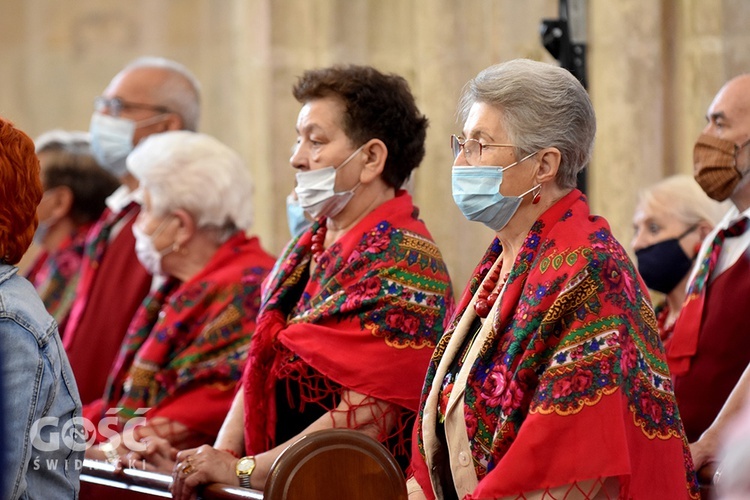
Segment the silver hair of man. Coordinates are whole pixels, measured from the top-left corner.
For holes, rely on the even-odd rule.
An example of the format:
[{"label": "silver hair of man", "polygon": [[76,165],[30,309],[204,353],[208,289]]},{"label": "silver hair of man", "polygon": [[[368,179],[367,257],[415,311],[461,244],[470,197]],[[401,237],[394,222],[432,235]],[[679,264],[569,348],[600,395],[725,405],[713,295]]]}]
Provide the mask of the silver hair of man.
[{"label": "silver hair of man", "polygon": [[151,135],[139,143],[127,159],[127,168],[139,181],[141,188],[149,191],[152,214],[165,215],[176,209],[184,209],[194,217],[198,228],[219,230],[218,241],[223,242],[237,229],[245,231],[251,227],[253,219],[253,195],[254,187],[251,175],[245,163],[235,151],[209,135],[188,131],[171,131]]},{"label": "silver hair of man", "polygon": [[162,105],[180,115],[183,121],[183,129],[197,132],[200,120],[200,96],[201,90],[199,82],[192,72],[183,65],[175,61],[161,57],[145,56],[134,60],[122,69],[115,78],[134,69],[147,68],[163,69],[171,73],[174,77],[169,79],[161,86],[153,89],[155,99]]},{"label": "silver hair of man", "polygon": [[592,104],[586,91],[581,84],[570,72],[555,65],[524,59],[516,59],[486,68],[465,85],[459,103],[459,115],[464,123],[472,105],[478,102],[494,106],[502,112],[509,141],[516,146],[515,155],[519,158],[547,147],[556,147],[561,153],[561,161],[556,180],[561,188],[575,188],[577,175],[588,163],[592,154],[596,127],[596,120]]}]

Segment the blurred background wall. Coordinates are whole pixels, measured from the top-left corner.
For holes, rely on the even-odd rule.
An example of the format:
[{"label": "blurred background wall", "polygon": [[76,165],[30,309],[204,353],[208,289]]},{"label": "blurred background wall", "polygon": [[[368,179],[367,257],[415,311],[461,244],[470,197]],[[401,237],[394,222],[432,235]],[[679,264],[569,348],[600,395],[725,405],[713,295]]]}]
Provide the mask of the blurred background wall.
[{"label": "blurred background wall", "polygon": [[[203,118],[200,130],[225,142],[244,156],[255,178],[256,231],[269,251],[278,253],[288,239],[284,199],[293,186],[293,169],[287,164],[299,105],[291,96],[290,87],[304,69],[338,63],[371,64],[384,71],[400,73],[408,79],[421,109],[430,119],[426,158],[415,176],[415,200],[446,258],[458,292],[493,236],[487,228],[466,221],[451,200],[449,135],[462,129],[455,119],[456,102],[462,85],[486,66],[519,56],[553,62],[539,40],[540,19],[558,17],[558,0],[94,0],[0,0],[0,113],[33,136],[52,128],[87,129],[93,102],[115,73],[131,60],[142,55],[166,56],[182,62],[194,72],[203,86]],[[715,93],[728,78],[750,70],[750,3],[745,0],[588,0],[588,86],[599,120],[594,159],[590,165],[588,192],[594,211],[608,218],[617,237],[627,246],[632,235],[631,221],[637,190],[675,172],[692,172],[692,144],[705,123],[705,111]]]}]

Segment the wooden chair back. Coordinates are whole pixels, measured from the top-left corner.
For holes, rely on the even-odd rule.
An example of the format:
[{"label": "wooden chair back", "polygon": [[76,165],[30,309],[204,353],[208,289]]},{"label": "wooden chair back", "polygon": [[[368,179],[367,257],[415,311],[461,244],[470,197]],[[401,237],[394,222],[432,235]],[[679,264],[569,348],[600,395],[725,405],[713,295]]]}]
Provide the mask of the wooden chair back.
[{"label": "wooden chair back", "polygon": [[404,476],[396,460],[382,444],[360,432],[344,429],[332,429],[313,433],[300,439],[281,454],[273,465],[265,486],[264,500],[328,500],[338,498],[352,500],[407,500],[407,495]]}]

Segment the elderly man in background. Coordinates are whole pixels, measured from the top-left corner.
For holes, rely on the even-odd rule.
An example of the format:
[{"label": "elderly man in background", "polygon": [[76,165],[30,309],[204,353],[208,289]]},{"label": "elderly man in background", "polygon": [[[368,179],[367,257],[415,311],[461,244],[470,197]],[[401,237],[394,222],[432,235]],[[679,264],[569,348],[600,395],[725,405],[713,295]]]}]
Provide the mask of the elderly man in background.
[{"label": "elderly man in background", "polygon": [[107,199],[107,208],[88,235],[79,284],[63,339],[78,385],[83,403],[89,403],[103,394],[107,375],[132,317],[151,287],[152,277],[137,260],[132,226],[142,206],[137,192],[138,181],[125,169],[125,159],[135,145],[151,134],[176,130],[197,130],[199,118],[199,84],[188,70],[174,61],[151,57],[135,60],[115,76],[96,103],[90,126],[92,148],[100,164],[119,178],[122,186]]},{"label": "elderly man in background", "polygon": [[688,296],[676,324],[673,339],[667,351],[678,403],[689,442],[697,441],[690,445],[696,468],[714,460],[719,438],[727,424],[741,407],[750,388],[750,339],[745,312],[750,306],[750,233],[747,228],[750,211],[750,91],[750,75],[746,74],[732,79],[723,86],[709,107],[706,126],[695,144],[694,157],[694,176],[709,197],[720,201],[729,199],[734,205],[704,242],[688,286]]}]

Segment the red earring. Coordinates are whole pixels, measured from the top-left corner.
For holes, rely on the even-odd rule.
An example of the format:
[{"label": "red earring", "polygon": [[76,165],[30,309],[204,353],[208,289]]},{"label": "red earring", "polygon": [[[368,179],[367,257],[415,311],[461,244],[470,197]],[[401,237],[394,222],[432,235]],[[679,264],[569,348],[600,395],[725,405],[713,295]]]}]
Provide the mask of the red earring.
[{"label": "red earring", "polygon": [[540,200],[541,196],[540,197],[541,190],[539,190],[534,196],[532,200],[532,204],[538,204]]}]

